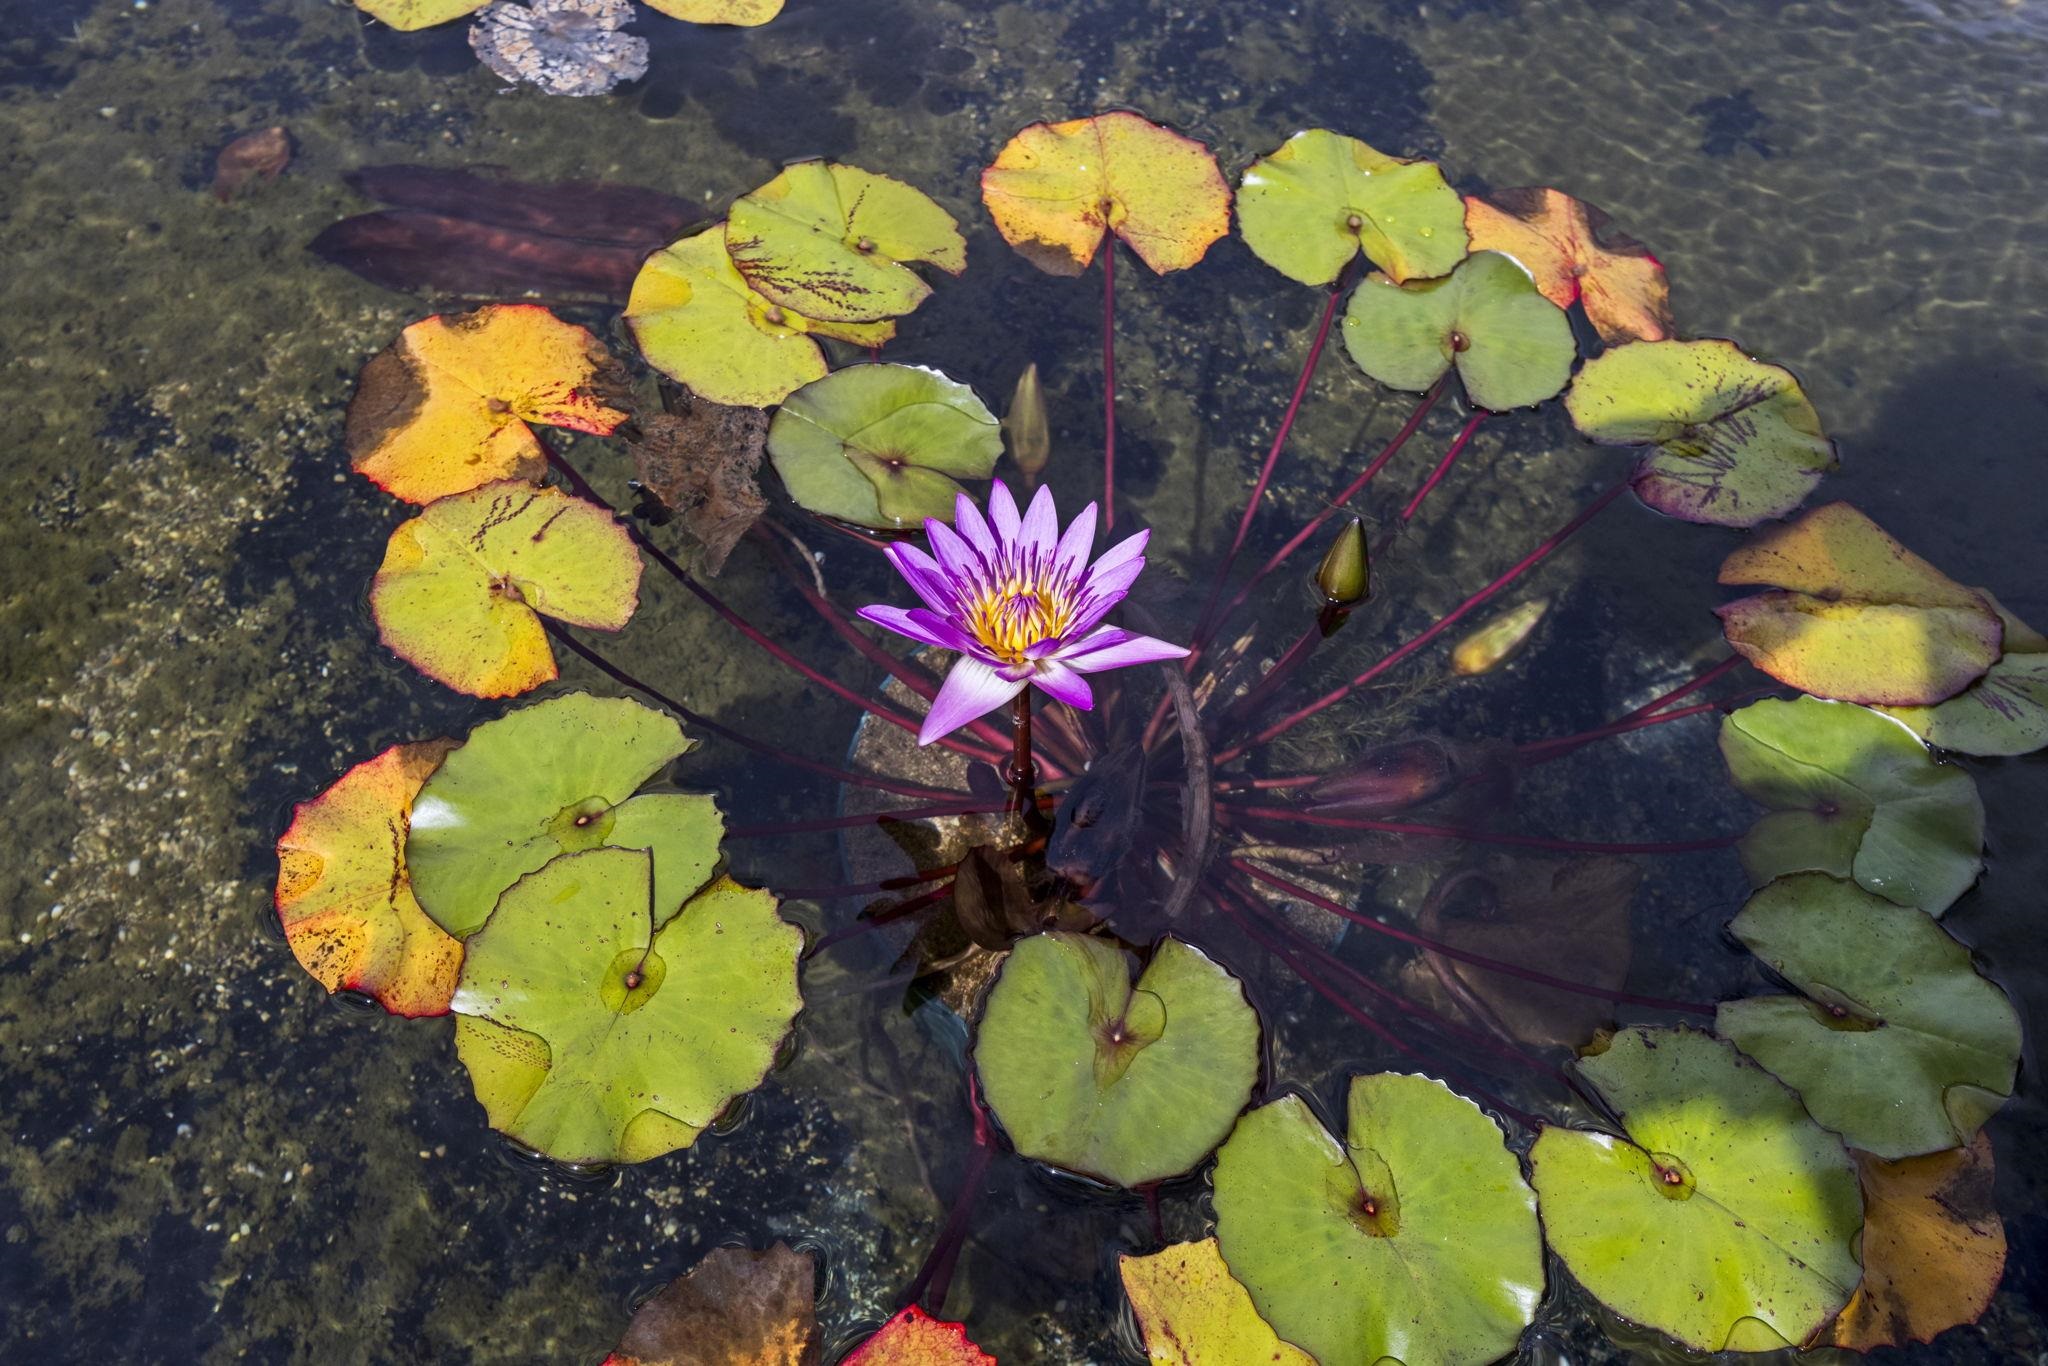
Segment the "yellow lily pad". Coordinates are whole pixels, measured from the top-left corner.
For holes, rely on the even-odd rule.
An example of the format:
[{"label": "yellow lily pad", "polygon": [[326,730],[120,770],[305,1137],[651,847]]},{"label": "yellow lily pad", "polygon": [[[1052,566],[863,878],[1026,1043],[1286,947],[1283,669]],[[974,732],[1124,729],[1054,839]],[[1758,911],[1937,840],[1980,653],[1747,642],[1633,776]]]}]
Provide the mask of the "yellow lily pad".
[{"label": "yellow lily pad", "polygon": [[345,441],[354,468],[391,494],[410,502],[423,503],[500,479],[539,479],[546,466],[545,452],[527,424],[533,423],[606,436],[629,416],[620,404],[625,383],[615,361],[591,333],[536,305],[489,305],[466,314],[430,317],[415,323],[363,367],[347,413]]},{"label": "yellow lily pad", "polygon": [[931,289],[906,263],[923,261],[957,276],[966,266],[965,243],[952,216],[922,192],[902,182],[848,165],[813,161],[790,166],[773,180],[732,204],[725,233],[727,252],[742,277],[766,299],[818,321],[869,322],[909,313],[929,295]]},{"label": "yellow lily pad", "polygon": [[413,31],[453,21],[483,8],[491,0],[356,0],[356,8],[395,29],[403,31]]},{"label": "yellow lily pad", "polygon": [[649,7],[665,15],[694,24],[752,27],[767,23],[781,12],[785,0],[645,0]]},{"label": "yellow lily pad", "polygon": [[1211,152],[1201,143],[1126,111],[1060,122],[1031,124],[1010,140],[982,175],[983,199],[1005,240],[1035,265],[1051,274],[1073,276],[1088,268],[1108,233],[1120,237],[1154,272],[1167,273],[1192,267],[1229,229],[1230,190]]},{"label": "yellow lily pad", "polygon": [[1763,532],[1723,561],[1720,583],[1777,587],[1717,608],[1730,644],[1760,670],[1811,695],[1867,704],[1928,706],[1950,698],[1981,677],[2000,657],[2003,625],[1983,595],[1954,581],[1908,550],[1855,507],[1839,501],[1813,510],[1796,521]]},{"label": "yellow lily pad", "polygon": [[395,746],[352,768],[316,799],[300,804],[276,847],[280,865],[274,904],[294,956],[329,992],[350,991],[368,995],[393,1014],[412,1018],[447,1014],[462,956],[462,945],[427,916],[414,895],[404,857],[405,834],[415,796],[455,743],[445,739]]},{"label": "yellow lily pad", "polygon": [[556,677],[557,671],[540,615],[595,629],[618,630],[630,620],[636,606],[642,564],[631,538],[609,511],[552,488],[510,479],[438,500],[393,532],[369,598],[384,643],[423,673],[459,691],[482,697],[504,697],[524,692]]},{"label": "yellow lily pad", "polygon": [[649,258],[634,281],[624,317],[648,363],[712,403],[766,408],[826,373],[828,368],[815,336],[828,336],[866,346],[878,346],[894,335],[893,321],[854,323],[810,319],[759,294],[738,271],[727,251],[724,223],[671,244]]},{"label": "yellow lily pad", "polygon": [[1119,1255],[1120,1274],[1153,1366],[1238,1366],[1242,1363],[1268,1363],[1272,1366],[1316,1366],[1313,1356],[1282,1340],[1258,1313],[1247,1289],[1231,1275],[1214,1237],[1199,1241],[1171,1245],[1149,1256]]}]

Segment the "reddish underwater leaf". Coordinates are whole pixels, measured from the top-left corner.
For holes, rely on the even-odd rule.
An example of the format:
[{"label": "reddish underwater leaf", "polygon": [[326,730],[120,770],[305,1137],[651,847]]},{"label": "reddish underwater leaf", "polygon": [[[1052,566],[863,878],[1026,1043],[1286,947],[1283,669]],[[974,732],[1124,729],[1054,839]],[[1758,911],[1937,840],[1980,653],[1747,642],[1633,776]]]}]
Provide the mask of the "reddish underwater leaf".
[{"label": "reddish underwater leaf", "polygon": [[779,1242],[763,1253],[740,1247],[716,1248],[684,1275],[671,1282],[638,1309],[616,1349],[605,1360],[605,1366],[812,1366],[820,1352],[814,1313],[816,1266],[811,1253],[794,1251]]},{"label": "reddish underwater leaf", "polygon": [[1867,1214],[1862,1239],[1864,1282],[1821,1341],[1857,1351],[1912,1342],[1928,1342],[1948,1327],[1975,1322],[1988,1307],[2002,1276],[2007,1250],[2006,1235],[1994,1202],[1993,1154],[1989,1134],[1981,1130],[1967,1147],[1889,1162],[1856,1152]]},{"label": "reddish underwater leaf", "polygon": [[963,1325],[934,1319],[913,1304],[899,1313],[845,1359],[841,1366],[996,1366],[996,1358],[981,1351],[967,1336]]},{"label": "reddish underwater leaf", "polygon": [[279,873],[275,893],[276,910],[296,959],[331,992],[349,990],[370,996],[395,1015],[415,1017],[447,1014],[462,956],[462,945],[428,918],[413,894],[403,856],[413,798],[455,742],[437,740],[396,746],[352,768],[319,797],[296,807],[294,820],[278,841]]},{"label": "reddish underwater leaf", "polygon": [[1614,229],[1604,211],[1553,188],[1525,187],[1466,198],[1466,225],[1472,251],[1495,250],[1511,257],[1528,271],[1545,297],[1562,309],[1582,299],[1589,321],[1608,344],[1667,338],[1672,329],[1668,281],[1661,263],[1641,243]]},{"label": "reddish underwater leaf", "polygon": [[1814,696],[1875,705],[1928,705],[1948,699],[1982,676],[2000,656],[2003,625],[1983,595],[1952,580],[1908,550],[1853,506],[1837,501],[1760,534],[1727,558],[1718,577],[1721,584],[1776,585],[1772,590],[1718,608],[1729,643],[1760,670]]},{"label": "reddish underwater leaf", "polygon": [[272,127],[238,137],[218,154],[212,191],[217,199],[225,202],[236,196],[251,180],[260,178],[267,183],[276,179],[289,163],[292,148],[289,136],[283,126]]},{"label": "reddish underwater leaf", "polygon": [[607,435],[628,416],[616,403],[623,386],[615,363],[593,335],[536,305],[490,305],[467,314],[429,317],[408,327],[396,341],[364,366],[348,410],[345,441],[355,469],[399,498],[422,504],[502,478],[537,479],[546,467],[545,452],[527,423]]}]

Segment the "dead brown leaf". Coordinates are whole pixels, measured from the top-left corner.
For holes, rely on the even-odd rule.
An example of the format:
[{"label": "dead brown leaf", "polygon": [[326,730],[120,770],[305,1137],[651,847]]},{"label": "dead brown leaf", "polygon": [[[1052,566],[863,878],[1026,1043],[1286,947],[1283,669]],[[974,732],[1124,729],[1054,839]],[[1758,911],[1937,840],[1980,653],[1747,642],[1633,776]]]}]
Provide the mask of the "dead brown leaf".
[{"label": "dead brown leaf", "polygon": [[720,405],[683,393],[670,412],[642,419],[639,439],[629,443],[641,484],[654,498],[677,515],[685,532],[701,546],[700,569],[715,577],[737,542],[768,506],[755,477],[763,454],[769,416],[762,409]]},{"label": "dead brown leaf", "polygon": [[606,1358],[605,1366],[814,1366],[821,1350],[814,1312],[816,1268],[813,1256],[778,1243],[763,1253],[740,1247],[721,1247],[706,1255],[694,1268],[662,1289],[636,1312],[617,1348]]}]

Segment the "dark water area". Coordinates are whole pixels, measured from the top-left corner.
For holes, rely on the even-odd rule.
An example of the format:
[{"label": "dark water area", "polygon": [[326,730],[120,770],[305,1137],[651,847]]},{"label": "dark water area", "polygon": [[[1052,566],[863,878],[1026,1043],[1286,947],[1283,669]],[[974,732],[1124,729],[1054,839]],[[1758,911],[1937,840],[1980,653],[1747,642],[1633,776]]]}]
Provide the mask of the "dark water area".
[{"label": "dark water area", "polygon": [[[1306,0],[1302,3],[798,0],[760,29],[697,28],[646,14],[650,71],[609,97],[553,99],[478,69],[460,25],[401,35],[327,0],[0,0],[1,365],[14,426],[0,561],[0,776],[14,856],[0,863],[0,1359],[49,1361],[595,1362],[613,1345],[637,1301],[721,1244],[789,1241],[821,1256],[820,1320],[836,1349],[885,1319],[924,1259],[971,1158],[964,1024],[894,971],[902,934],[876,934],[809,965],[795,1053],[729,1121],[687,1150],[592,1180],[520,1160],[488,1130],[442,1020],[402,1021],[337,1005],[294,963],[270,913],[275,841],[298,803],[390,743],[462,732],[503,709],[443,690],[382,649],[364,595],[403,508],[348,471],[342,417],[360,365],[436,302],[377,287],[306,251],[324,228],[371,206],[344,177],[393,162],[646,186],[710,216],[794,157],[844,159],[923,187],[962,222],[970,265],[906,321],[885,359],[940,367],[999,407],[1028,362],[1044,374],[1062,510],[1096,496],[1102,431],[1098,276],[1055,280],[1007,249],[978,200],[978,172],[1023,124],[1127,106],[1208,142],[1230,177],[1301,127],[1324,126],[1442,165],[1459,190],[1555,184],[1603,207],[1670,267],[1681,330],[1726,338],[1799,374],[1842,454],[1812,502],[1850,499],[1925,558],[2039,626],[2048,611],[2048,9],[2041,0]],[[1266,269],[1233,234],[1192,271],[1158,278],[1118,261],[1119,526],[1150,526],[1159,588],[1148,606],[1183,629],[1227,541],[1317,318],[1321,296]],[[1438,653],[1300,731],[1284,756],[1309,763],[1418,731],[1520,742],[1574,733],[1624,714],[1722,655],[1714,574],[1737,534],[1665,520],[1624,498],[1529,580],[1554,606],[1530,649],[1493,675],[1452,683]],[[1491,421],[1411,528],[1397,513],[1462,422],[1447,403],[1357,507],[1375,538],[1375,599],[1309,675],[1321,687],[1351,676],[1484,583],[1621,473],[1620,457],[1581,442],[1555,405]],[[1970,761],[1988,812],[1986,875],[1943,921],[2017,1004],[2027,1034],[2018,1092],[1990,1124],[2011,1259],[1983,1322],[1881,1359],[1932,1363],[2048,1360],[2048,1130],[2037,1043],[2048,1002],[2042,887],[2048,884],[2048,758]],[[1117,1280],[1117,1253],[1156,1247],[1147,1206],[1003,1156],[992,1166],[947,1308],[1004,1362],[1141,1362]],[[650,574],[639,615],[609,651],[699,712],[817,759],[915,763]],[[1755,809],[1728,785],[1708,718],[1649,729],[1530,776],[1512,827],[1611,841],[1679,840],[1741,830]],[[1669,995],[1762,988],[1722,929],[1748,890],[1732,852],[1641,859],[1633,983]],[[1333,350],[1323,361],[1247,554],[1261,557],[1319,509],[1412,410]],[[1274,1079],[1337,1115],[1352,1072],[1454,1068],[1386,1048],[1284,975],[1250,973]],[[833,815],[849,794],[712,740],[676,773],[742,824]],[[716,582],[737,611],[853,688],[879,685],[748,543]],[[1552,1259],[1550,1291],[1517,1359],[1534,1363],[1683,1359],[1581,1295]],[[786,888],[857,880],[874,856],[858,837],[730,842],[734,875]],[[290,166],[226,202],[211,193],[216,154],[236,136],[280,124],[292,138]],[[879,558],[820,534],[821,572],[846,604],[904,600]],[[1442,865],[1372,868],[1355,891],[1393,920],[1416,915]],[[1293,580],[1247,615],[1270,657],[1305,620]],[[1169,1240],[1209,1231],[1205,1176],[1164,1191]],[[615,448],[577,439],[568,452],[622,506],[632,469]],[[1515,1104],[1583,1120],[1554,1088],[1484,1073]],[[560,311],[628,350],[616,307],[571,302]],[[792,901],[784,911],[815,931],[845,923],[859,904]],[[614,687],[573,659],[552,691]],[[1403,959],[1369,949],[1356,961],[1396,981]]]}]

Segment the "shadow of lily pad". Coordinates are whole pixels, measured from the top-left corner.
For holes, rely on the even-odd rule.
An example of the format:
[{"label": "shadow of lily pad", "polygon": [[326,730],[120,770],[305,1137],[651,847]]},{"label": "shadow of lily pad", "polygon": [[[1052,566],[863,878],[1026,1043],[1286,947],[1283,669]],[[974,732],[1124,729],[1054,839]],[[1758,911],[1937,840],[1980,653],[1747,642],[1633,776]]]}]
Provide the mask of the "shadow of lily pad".
[{"label": "shadow of lily pad", "polygon": [[1376,1073],[1351,1080],[1346,1141],[1340,1145],[1299,1096],[1288,1096],[1244,1115],[1219,1153],[1214,1183],[1218,1241],[1226,1263],[1277,1333],[1309,1350],[1322,1366],[1371,1366],[1392,1359],[1410,1366],[1480,1366],[1509,1354],[1532,1319],[1546,1280],[1535,1200],[1498,1126],[1475,1105],[1432,1078]]},{"label": "shadow of lily pad", "polygon": [[1839,1140],[1814,1122],[1791,1091],[1718,1038],[1695,1030],[1637,1028],[1618,1033],[1607,1051],[1579,1062],[1579,1071],[1619,1117],[1626,1136],[1547,1126],[1529,1156],[1549,1244],[1580,1284],[1615,1312],[1703,1352],[1768,1350],[1802,1343],[1827,1323],[1848,1300],[1862,1273],[1854,1251],[1863,1208],[1853,1162]]},{"label": "shadow of lily pad", "polygon": [[988,997],[973,1052],[984,1095],[1020,1155],[1130,1188],[1181,1175],[1203,1160],[1222,1139],[1249,1098],[1259,1065],[1259,1022],[1237,979],[1203,953],[1175,939],[1163,939],[1134,985],[1123,950],[1104,938],[1058,931],[1025,938],[1014,947]]},{"label": "shadow of lily pad", "polygon": [[1734,783],[1748,796],[1773,810],[1747,832],[1737,847],[1754,886],[1788,873],[1814,871],[1850,879],[1883,898],[1939,916],[1973,883],[1982,869],[1984,811],[1975,783],[1963,769],[1938,762],[1909,730],[1879,713],[1855,705],[1804,697],[1756,702],[1724,718],[1719,744]]},{"label": "shadow of lily pad", "polygon": [[1366,374],[1395,388],[1423,392],[1455,366],[1472,403],[1495,411],[1533,405],[1553,396],[1565,385],[1577,354],[1567,315],[1540,294],[1526,270],[1498,252],[1479,252],[1465,258],[1448,276],[1400,284],[1376,274],[1360,285],[1347,304],[1342,328],[1346,350]]},{"label": "shadow of lily pad", "polygon": [[1740,999],[1719,1006],[1716,1029],[1799,1093],[1813,1117],[1854,1147],[1891,1160],[1966,1144],[2013,1090],[2021,1041],[2019,1017],[2001,990],[1974,970],[1969,952],[1926,915],[1822,874],[1796,874],[1776,880],[1753,895],[1729,928],[1773,971],[1804,994]]}]

